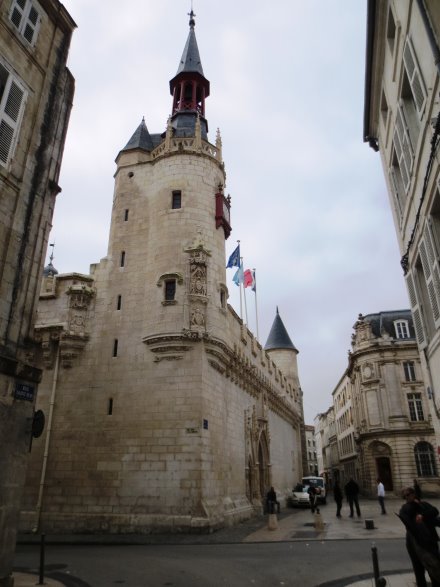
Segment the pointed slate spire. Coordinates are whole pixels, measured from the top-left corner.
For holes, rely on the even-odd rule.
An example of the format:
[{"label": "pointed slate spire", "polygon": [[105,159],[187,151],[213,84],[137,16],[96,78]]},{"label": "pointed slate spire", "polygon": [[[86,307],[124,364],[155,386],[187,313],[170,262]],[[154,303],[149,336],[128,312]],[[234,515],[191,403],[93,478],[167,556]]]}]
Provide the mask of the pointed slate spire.
[{"label": "pointed slate spire", "polygon": [[194,29],[195,26],[194,13],[191,9],[189,23],[190,29],[176,75],[177,75],[183,72],[196,72],[203,76],[204,75],[199,52]]},{"label": "pointed slate spire", "polygon": [[151,151],[154,147],[153,142],[150,135],[145,123],[145,119],[143,117],[142,121],[122,151],[134,149],[142,149],[147,151]]},{"label": "pointed slate spire", "polygon": [[207,140],[208,125],[205,116],[205,101],[210,93],[210,84],[204,75],[194,29],[195,24],[193,11],[191,10],[189,23],[190,29],[176,75],[170,81],[170,92],[173,97],[172,112],[172,124],[175,137],[194,137],[197,117],[200,117],[202,139]]},{"label": "pointed slate spire", "polygon": [[298,353],[298,351],[292,342],[290,338],[279,314],[278,307],[277,308],[276,315],[273,323],[266,343],[264,347],[266,351],[270,350],[281,349],[291,349]]}]

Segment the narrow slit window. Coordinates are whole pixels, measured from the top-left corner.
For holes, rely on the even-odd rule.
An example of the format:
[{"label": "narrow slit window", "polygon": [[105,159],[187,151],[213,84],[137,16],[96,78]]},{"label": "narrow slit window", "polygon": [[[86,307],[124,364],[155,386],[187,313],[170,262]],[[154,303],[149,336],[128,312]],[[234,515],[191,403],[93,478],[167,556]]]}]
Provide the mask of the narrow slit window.
[{"label": "narrow slit window", "polygon": [[113,348],[113,357],[117,357],[118,355],[118,339],[114,339]]},{"label": "narrow slit window", "polygon": [[121,252],[120,261],[120,267],[124,267],[125,265],[125,251],[123,251]]},{"label": "narrow slit window", "polygon": [[113,398],[109,398],[108,401],[108,415],[112,415],[113,411]]},{"label": "narrow slit window", "polygon": [[128,209],[125,209],[124,214],[124,221],[128,221],[129,211]]},{"label": "narrow slit window", "polygon": [[180,209],[182,205],[182,195],[180,190],[176,190],[172,192],[172,209]]},{"label": "narrow slit window", "polygon": [[122,297],[123,296],[119,295],[117,297],[117,310],[121,310],[122,302]]}]

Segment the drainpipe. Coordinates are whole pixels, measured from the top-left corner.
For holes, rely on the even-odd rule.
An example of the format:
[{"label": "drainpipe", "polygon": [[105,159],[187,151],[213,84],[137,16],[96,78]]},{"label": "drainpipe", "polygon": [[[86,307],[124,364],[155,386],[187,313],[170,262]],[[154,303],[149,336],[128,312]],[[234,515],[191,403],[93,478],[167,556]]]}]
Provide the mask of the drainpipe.
[{"label": "drainpipe", "polygon": [[43,499],[45,481],[51,436],[53,416],[55,404],[55,399],[59,368],[60,347],[58,345],[56,357],[50,401],[48,421],[43,459],[39,489],[38,499],[36,509],[36,517],[35,524],[32,530],[36,534],[39,528]]}]

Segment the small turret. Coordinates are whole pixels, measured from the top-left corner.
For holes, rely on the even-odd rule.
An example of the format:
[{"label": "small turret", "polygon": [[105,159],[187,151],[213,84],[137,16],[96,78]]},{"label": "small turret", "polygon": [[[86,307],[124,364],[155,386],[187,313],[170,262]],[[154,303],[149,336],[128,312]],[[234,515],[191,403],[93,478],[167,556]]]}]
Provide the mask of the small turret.
[{"label": "small turret", "polygon": [[205,100],[210,94],[210,84],[204,75],[194,29],[195,25],[194,13],[191,9],[189,25],[190,30],[178,68],[176,75],[170,82],[170,92],[173,97],[173,102],[171,119],[176,137],[187,136],[191,137],[195,136],[195,125],[198,118],[200,119],[202,139],[207,140],[208,125],[205,116]]},{"label": "small turret", "polygon": [[291,340],[289,335],[279,314],[278,306],[276,310],[276,315],[273,323],[266,343],[264,348],[269,353],[271,357],[292,384],[295,390],[299,391],[300,387],[299,382],[297,364],[297,357],[298,351]]}]

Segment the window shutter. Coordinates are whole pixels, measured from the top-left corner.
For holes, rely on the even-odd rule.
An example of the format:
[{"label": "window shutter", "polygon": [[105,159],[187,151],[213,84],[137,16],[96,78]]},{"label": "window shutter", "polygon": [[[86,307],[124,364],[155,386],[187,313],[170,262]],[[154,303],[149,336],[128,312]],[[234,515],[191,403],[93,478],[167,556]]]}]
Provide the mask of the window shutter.
[{"label": "window shutter", "polygon": [[432,221],[429,219],[426,224],[424,232],[424,237],[427,255],[427,262],[429,263],[430,273],[429,281],[427,281],[428,290],[431,302],[435,324],[437,328],[440,326],[440,272],[439,257],[437,253],[435,241],[433,233]]},{"label": "window shutter", "polygon": [[6,165],[10,159],[20,123],[20,116],[24,103],[25,92],[11,76],[10,74],[5,87],[2,101],[0,105],[0,163]]},{"label": "window shutter", "polygon": [[405,199],[405,193],[401,194],[401,189],[399,183],[399,179],[396,172],[395,167],[390,167],[389,174],[393,188],[395,197],[396,204],[396,210],[398,214],[401,223],[406,197]]},{"label": "window shutter", "polygon": [[404,65],[407,72],[417,109],[420,116],[422,115],[426,100],[426,92],[421,74],[412,44],[409,38],[407,38],[404,49],[403,56]]},{"label": "window shutter", "polygon": [[399,104],[396,113],[395,129],[394,134],[393,141],[405,190],[408,191],[413,163],[413,150],[403,109]]},{"label": "window shutter", "polygon": [[415,286],[413,277],[411,271],[409,271],[406,277],[406,281],[408,290],[411,307],[411,310],[413,318],[417,341],[420,348],[426,347],[427,343],[424,331],[423,320]]}]

